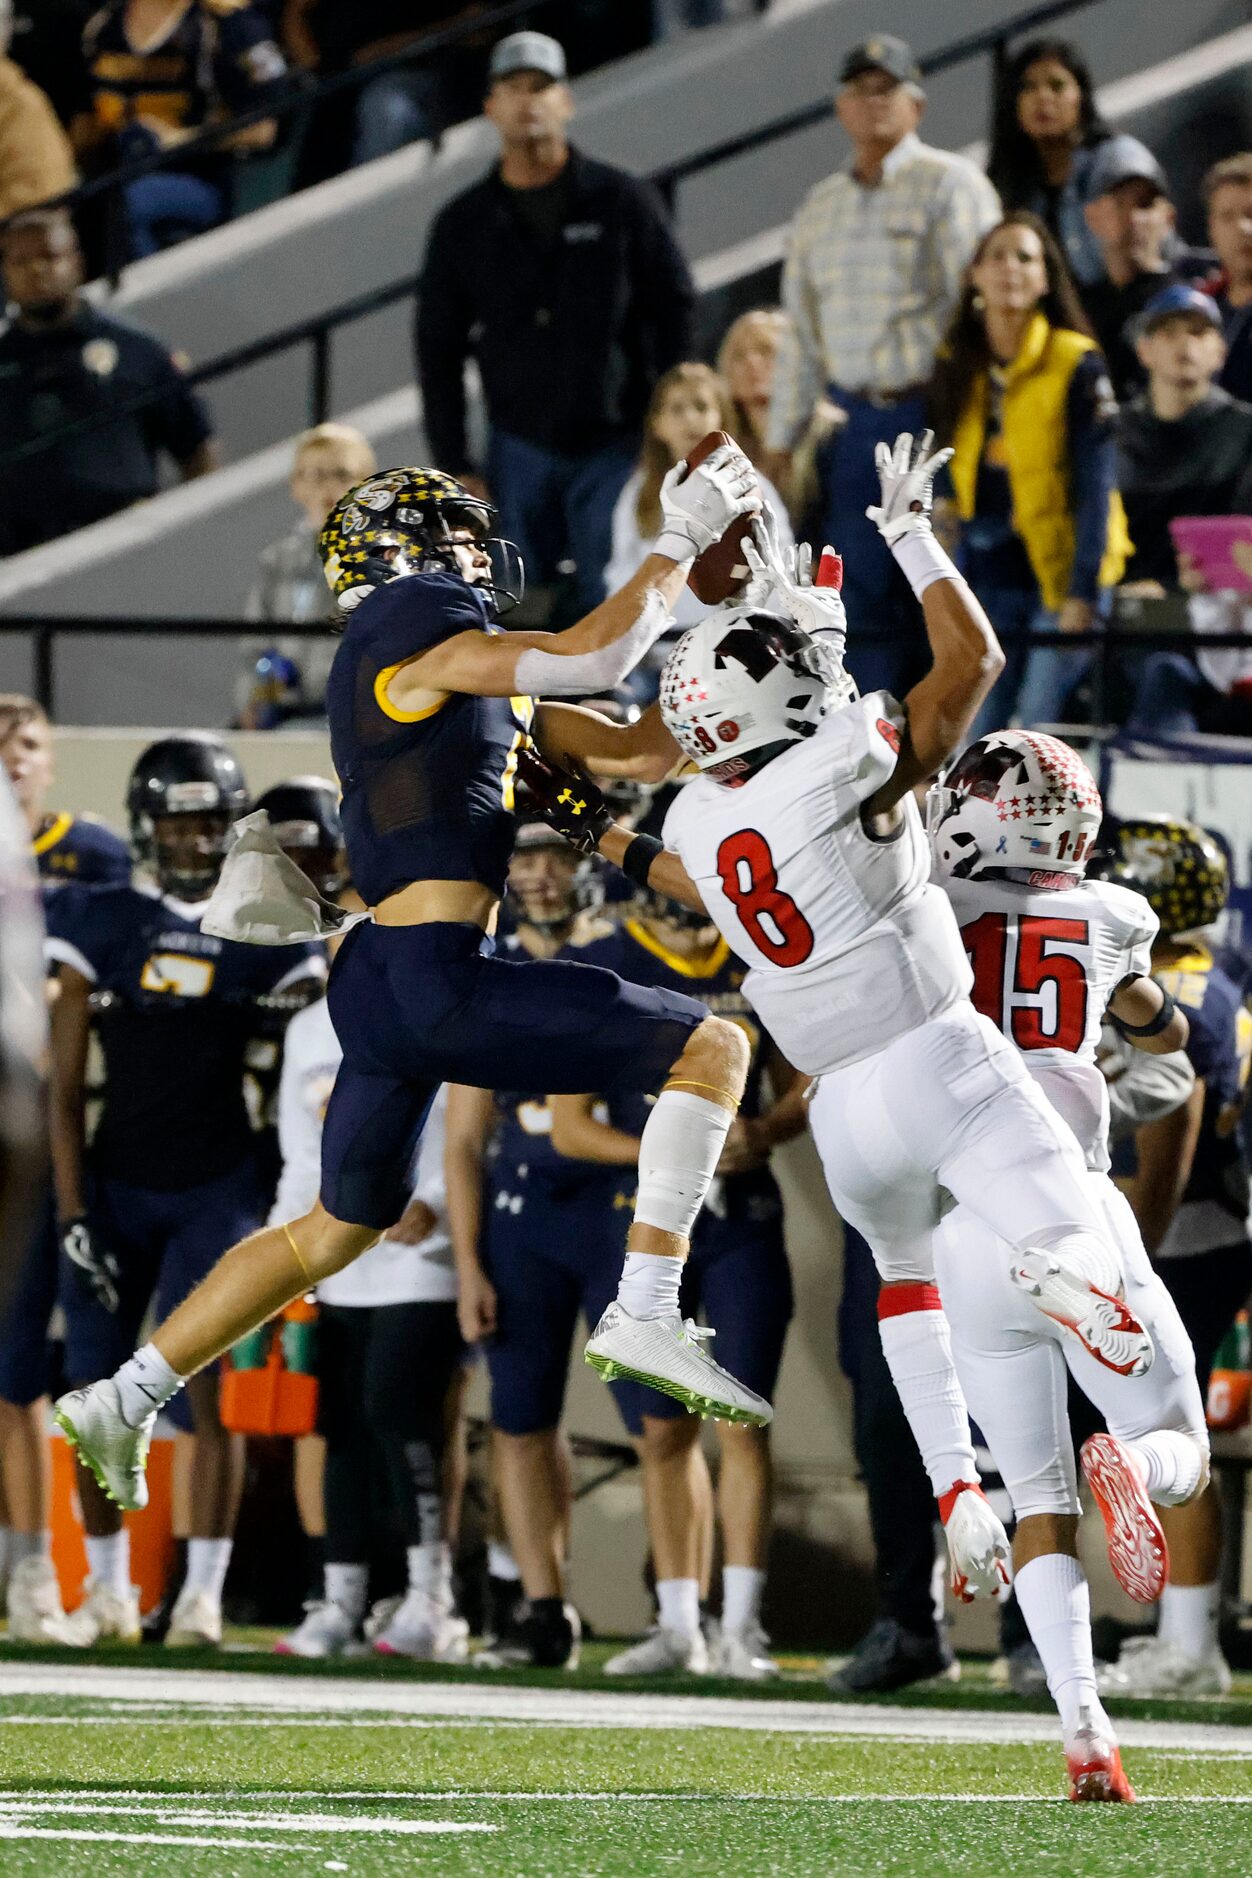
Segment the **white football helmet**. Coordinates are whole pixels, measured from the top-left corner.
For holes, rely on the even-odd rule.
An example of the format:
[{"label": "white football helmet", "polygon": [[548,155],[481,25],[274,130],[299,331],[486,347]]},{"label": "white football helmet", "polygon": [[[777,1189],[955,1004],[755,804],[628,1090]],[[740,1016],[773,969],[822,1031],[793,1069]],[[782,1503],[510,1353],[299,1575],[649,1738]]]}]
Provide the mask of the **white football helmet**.
[{"label": "white football helmet", "polygon": [[804,633],[790,620],[776,613],[741,606],[718,609],[684,634],[665,663],[660,678],[659,703],[664,722],[686,755],[703,771],[727,764],[739,775],[753,767],[740,759],[767,746],[810,737],[830,711],[856,694],[854,685],[830,647]]},{"label": "white football helmet", "polygon": [[1024,730],[993,732],[970,745],[928,792],[925,818],[938,871],[956,878],[976,878],[1005,873],[1058,876],[1055,885],[1081,879],[1102,820],[1102,800],[1093,775],[1079,755],[1058,738]]}]

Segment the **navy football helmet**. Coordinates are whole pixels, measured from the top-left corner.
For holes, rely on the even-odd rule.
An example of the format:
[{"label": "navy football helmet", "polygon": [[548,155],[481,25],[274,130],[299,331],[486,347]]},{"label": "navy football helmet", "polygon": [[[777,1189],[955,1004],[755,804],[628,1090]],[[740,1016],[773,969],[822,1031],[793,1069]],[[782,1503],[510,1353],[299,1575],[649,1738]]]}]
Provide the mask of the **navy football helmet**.
[{"label": "navy football helmet", "polygon": [[344,889],[348,879],[338,788],[326,778],[309,775],[295,777],[271,787],[258,798],[254,808],[267,812],[275,837],[286,855],[305,873],[317,891],[330,900]]},{"label": "navy football helmet", "polygon": [[207,898],[215,886],[230,840],[232,824],[249,810],[249,792],[238,760],[223,742],[206,732],[188,732],[161,739],[142,752],[131,773],[127,791],[127,810],[132,843],[139,861],[150,869],[162,891],[192,903]]}]

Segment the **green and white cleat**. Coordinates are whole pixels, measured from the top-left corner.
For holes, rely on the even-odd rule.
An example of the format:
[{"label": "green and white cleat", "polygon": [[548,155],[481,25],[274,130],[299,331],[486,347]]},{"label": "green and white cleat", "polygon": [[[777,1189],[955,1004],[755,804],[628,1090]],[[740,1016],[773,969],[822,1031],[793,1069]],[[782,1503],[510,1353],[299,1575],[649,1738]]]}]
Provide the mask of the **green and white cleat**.
[{"label": "green and white cleat", "polygon": [[585,1349],[585,1359],[607,1382],[625,1378],[657,1389],[681,1402],[690,1411],[703,1417],[756,1426],[766,1426],[772,1419],[772,1405],[739,1382],[699,1346],[715,1334],[674,1312],[660,1318],[636,1319],[616,1301],[608,1306]]},{"label": "green and white cleat", "polygon": [[60,1397],[54,1405],[54,1418],[72,1448],[108,1498],[126,1510],[140,1510],[149,1503],[145,1469],[156,1413],[151,1414],[133,1428],[122,1417],[117,1389],[112,1380],[103,1380]]}]

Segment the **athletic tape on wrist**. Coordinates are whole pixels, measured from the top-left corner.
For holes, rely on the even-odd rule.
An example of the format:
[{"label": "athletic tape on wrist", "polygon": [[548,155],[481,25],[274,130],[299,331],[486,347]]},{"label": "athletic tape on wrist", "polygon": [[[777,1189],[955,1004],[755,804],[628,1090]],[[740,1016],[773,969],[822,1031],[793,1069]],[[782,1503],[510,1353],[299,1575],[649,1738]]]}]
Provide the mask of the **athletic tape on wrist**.
[{"label": "athletic tape on wrist", "polygon": [[954,563],[935,538],[928,525],[910,529],[891,544],[891,553],[908,579],[916,597],[920,599],[929,586],[938,580],[958,580],[962,578]]}]

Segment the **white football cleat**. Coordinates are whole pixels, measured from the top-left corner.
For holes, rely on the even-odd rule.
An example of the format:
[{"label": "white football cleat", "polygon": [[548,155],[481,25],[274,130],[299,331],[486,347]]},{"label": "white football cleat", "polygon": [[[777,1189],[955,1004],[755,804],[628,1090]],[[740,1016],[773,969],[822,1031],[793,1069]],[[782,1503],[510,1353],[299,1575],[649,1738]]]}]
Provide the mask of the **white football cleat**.
[{"label": "white football cleat", "polygon": [[68,1616],[63,1608],[57,1575],[51,1559],[41,1555],[27,1557],[13,1567],[8,1583],[8,1641],[78,1647],[84,1647],[94,1639],[78,1612]]},{"label": "white football cleat", "polygon": [[130,1643],[141,1642],[141,1624],[138,1594],[134,1586],[128,1586],[125,1593],[120,1593],[110,1585],[89,1580],[84,1601],[73,1615],[71,1620],[82,1627],[84,1643],[88,1645],[108,1640]]},{"label": "white football cleat", "polygon": [[1102,1667],[1096,1676],[1100,1694],[1146,1698],[1166,1696],[1226,1695],[1231,1688],[1231,1671],[1219,1648],[1215,1646],[1200,1658],[1188,1657],[1175,1645],[1155,1637],[1130,1638],[1123,1644],[1118,1661]]},{"label": "white football cleat", "polygon": [[585,1350],[585,1360],[608,1382],[621,1377],[650,1386],[680,1401],[690,1411],[702,1417],[763,1427],[773,1419],[771,1404],[740,1383],[699,1346],[715,1333],[673,1312],[657,1318],[635,1319],[616,1300],[607,1307]]},{"label": "white football cleat", "polygon": [[140,1510],[148,1504],[145,1470],[152,1431],[156,1418],[155,1411],[133,1429],[122,1416],[117,1388],[109,1378],[62,1396],[54,1405],[54,1418],[78,1458],[88,1467],[105,1495],[126,1510]]},{"label": "white football cleat", "polygon": [[612,1657],[604,1665],[604,1674],[618,1676],[648,1676],[678,1674],[706,1675],[710,1668],[708,1646],[701,1630],[689,1635],[677,1632],[658,1624],[637,1643]]},{"label": "white football cleat", "polygon": [[1006,1595],[1011,1583],[1011,1550],[1007,1532],[977,1483],[958,1482],[938,1501],[951,1565],[951,1589],[958,1600],[969,1603],[979,1598],[998,1599]]},{"label": "white football cleat", "polygon": [[166,1647],[219,1647],[222,1640],[222,1613],[220,1601],[206,1590],[184,1587],[175,1603],[165,1641]]},{"label": "white football cleat", "polygon": [[387,1625],[374,1639],[374,1650],[384,1656],[404,1656],[417,1661],[456,1663],[468,1660],[469,1625],[451,1607],[424,1589],[411,1588],[400,1603]]},{"label": "white football cleat", "polygon": [[758,1621],[751,1621],[737,1629],[721,1628],[711,1645],[709,1665],[711,1673],[736,1681],[757,1682],[775,1679],[781,1674],[780,1665],[770,1654],[769,1639]]},{"label": "white football cleat", "polygon": [[1168,1575],[1168,1550],[1164,1531],[1133,1459],[1122,1442],[1107,1433],[1090,1437],[1081,1448],[1081,1467],[1105,1524],[1110,1568],[1130,1597],[1141,1603],[1154,1603],[1160,1596]]},{"label": "white football cleat", "polygon": [[328,1658],[342,1655],[356,1636],[358,1627],[342,1607],[329,1600],[316,1600],[304,1605],[306,1614],[300,1625],[290,1634],[278,1640],[274,1647],[275,1653],[306,1658]]},{"label": "white football cleat", "polygon": [[1137,1378],[1147,1373],[1156,1355],[1151,1337],[1120,1296],[1101,1290],[1082,1275],[1069,1270],[1058,1256],[1041,1250],[1027,1250],[1010,1269],[1013,1282],[1030,1297],[1041,1313],[1073,1335],[1094,1359],[1117,1374]]},{"label": "white football cleat", "polygon": [[1079,1713],[1079,1725],[1064,1742],[1070,1784],[1069,1799],[1074,1802],[1097,1803],[1135,1803],[1136,1796],[1122,1767],[1119,1748],[1105,1717],[1084,1708]]}]

